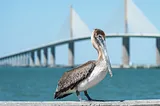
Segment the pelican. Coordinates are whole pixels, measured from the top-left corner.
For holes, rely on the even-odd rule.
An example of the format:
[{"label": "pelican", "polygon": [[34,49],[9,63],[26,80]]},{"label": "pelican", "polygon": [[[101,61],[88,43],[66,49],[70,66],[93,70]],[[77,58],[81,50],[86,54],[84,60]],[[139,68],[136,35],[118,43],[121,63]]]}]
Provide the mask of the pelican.
[{"label": "pelican", "polygon": [[92,87],[99,83],[100,81],[104,79],[108,72],[112,78],[112,74],[110,62],[107,52],[105,38],[105,32],[100,29],[94,29],[91,36],[91,42],[94,48],[97,50],[98,54],[98,59],[93,61],[89,61],[82,65],[69,71],[65,72],[58,82],[58,85],[54,94],[54,98],[57,99],[59,99],[67,96],[73,93],[76,93],[77,96],[80,101],[82,101],[82,99],[80,96],[80,92],[84,92],[84,94],[87,98],[89,100],[94,100],[88,95],[87,90]]}]

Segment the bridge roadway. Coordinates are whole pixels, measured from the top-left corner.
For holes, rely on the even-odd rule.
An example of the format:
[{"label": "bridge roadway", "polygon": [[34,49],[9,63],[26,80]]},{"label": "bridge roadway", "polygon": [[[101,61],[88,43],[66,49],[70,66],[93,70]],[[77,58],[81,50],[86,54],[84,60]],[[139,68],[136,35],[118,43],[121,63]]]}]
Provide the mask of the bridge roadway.
[{"label": "bridge roadway", "polygon": [[[23,62],[26,65],[34,66],[36,63],[35,64],[35,59],[34,52],[37,51],[38,62],[38,66],[42,65],[41,62],[41,55],[40,51],[43,50],[44,52],[44,65],[47,65],[48,59],[48,48],[55,48],[55,46],[66,44],[68,43],[69,45],[71,42],[71,46],[69,46],[69,66],[73,66],[74,64],[74,42],[90,39],[90,36],[85,36],[87,37],[82,37],[70,39],[64,40],[59,41],[38,47],[23,51],[13,54],[6,56],[0,58],[0,65],[10,64],[11,65],[15,64],[18,66],[23,64],[17,64]],[[159,40],[156,40],[156,50],[157,58],[156,56],[157,65],[160,65],[160,34],[154,34],[148,33],[144,34],[136,33],[126,33],[128,34],[120,33],[111,33],[106,35],[107,38],[124,37],[136,37],[151,38],[155,38]],[[52,58],[51,60],[52,65],[55,65],[55,50],[53,50],[51,54]],[[27,56],[21,57],[23,58],[16,61],[22,61],[20,62],[15,63],[15,59],[18,57],[16,56],[26,55],[27,53]],[[27,63],[26,61],[26,57],[27,58],[29,58],[28,61]],[[39,50],[39,54],[38,52]],[[23,59],[24,57],[25,59]]]}]

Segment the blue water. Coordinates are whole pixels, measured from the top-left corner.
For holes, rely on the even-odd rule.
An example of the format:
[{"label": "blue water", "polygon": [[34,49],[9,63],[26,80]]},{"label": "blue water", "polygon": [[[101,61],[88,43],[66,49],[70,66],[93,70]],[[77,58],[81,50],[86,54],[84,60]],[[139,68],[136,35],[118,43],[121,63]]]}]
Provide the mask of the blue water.
[{"label": "blue water", "polygon": [[[56,88],[58,80],[62,75],[62,74],[69,69],[65,68],[32,68],[4,67],[0,67],[0,100],[3,101],[53,101],[53,94]],[[107,76],[103,81],[96,86],[88,90],[89,93],[91,97],[95,99],[114,100],[123,100],[144,99],[160,99],[160,70],[158,69],[113,69],[113,75],[112,79],[108,74]],[[73,94],[61,100],[78,100],[75,94]],[[82,92],[82,96],[85,100],[86,99],[83,94]]]}]

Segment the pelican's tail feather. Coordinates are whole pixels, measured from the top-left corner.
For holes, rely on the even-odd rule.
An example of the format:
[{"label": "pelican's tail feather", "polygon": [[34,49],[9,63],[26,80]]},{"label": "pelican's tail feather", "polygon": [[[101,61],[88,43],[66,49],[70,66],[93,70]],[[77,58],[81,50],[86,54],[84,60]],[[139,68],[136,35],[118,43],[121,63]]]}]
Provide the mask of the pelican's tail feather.
[{"label": "pelican's tail feather", "polygon": [[54,99],[60,99],[72,94],[73,93],[64,94],[61,92],[55,92],[54,97]]}]

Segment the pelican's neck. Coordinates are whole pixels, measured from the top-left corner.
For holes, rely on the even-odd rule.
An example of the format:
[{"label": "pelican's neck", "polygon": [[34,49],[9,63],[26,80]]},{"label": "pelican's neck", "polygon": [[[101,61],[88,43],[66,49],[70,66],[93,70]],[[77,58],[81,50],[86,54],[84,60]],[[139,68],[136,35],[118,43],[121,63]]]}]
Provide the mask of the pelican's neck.
[{"label": "pelican's neck", "polygon": [[97,49],[98,55],[98,61],[103,61],[104,60],[105,62],[105,55],[102,49],[100,48]]}]

